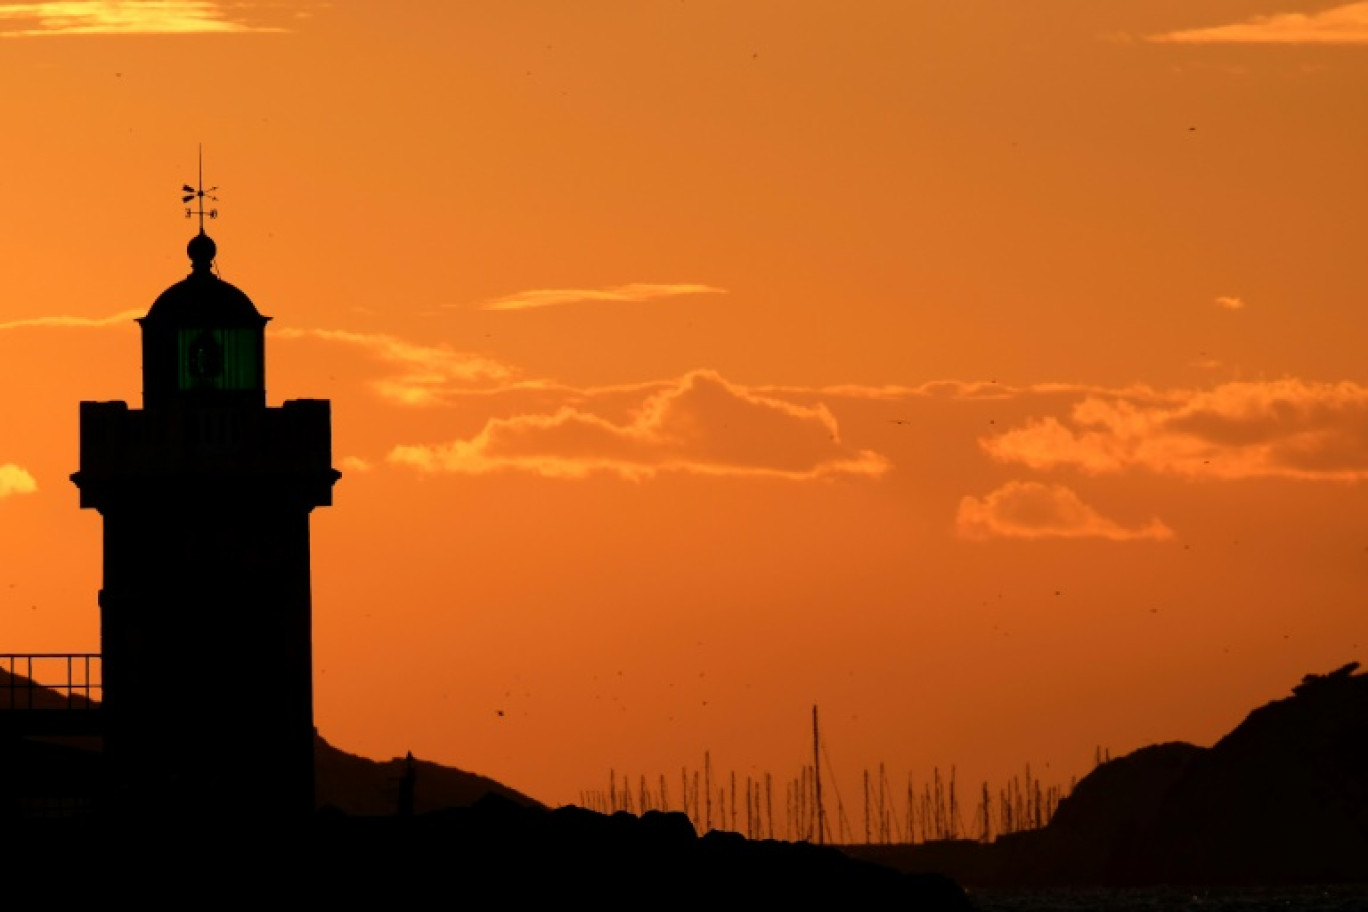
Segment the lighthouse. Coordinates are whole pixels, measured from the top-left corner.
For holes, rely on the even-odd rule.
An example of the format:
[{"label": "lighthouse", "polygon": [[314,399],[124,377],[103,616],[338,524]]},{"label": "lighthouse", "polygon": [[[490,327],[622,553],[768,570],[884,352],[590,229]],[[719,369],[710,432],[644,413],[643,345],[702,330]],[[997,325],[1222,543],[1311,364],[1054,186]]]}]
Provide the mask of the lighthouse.
[{"label": "lighthouse", "polygon": [[199,231],[186,246],[191,272],[161,293],[141,319],[143,408],[120,402],[81,402],[79,470],[72,475],[83,508],[96,509],[103,519],[103,576],[99,594],[107,800],[113,812],[181,816],[198,812],[283,818],[306,816],[314,807],[310,513],[329,504],[339,474],[331,465],[330,402],[318,398],[266,404],[265,317],[244,292],[218,276],[216,244],[204,231],[206,193],[201,182],[185,199],[198,199]]}]

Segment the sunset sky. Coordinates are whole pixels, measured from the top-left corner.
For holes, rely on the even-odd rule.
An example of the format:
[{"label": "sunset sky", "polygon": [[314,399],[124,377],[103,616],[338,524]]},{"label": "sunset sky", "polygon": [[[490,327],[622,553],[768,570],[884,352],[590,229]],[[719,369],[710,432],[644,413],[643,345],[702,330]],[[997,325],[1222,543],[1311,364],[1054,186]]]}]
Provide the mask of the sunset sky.
[{"label": "sunset sky", "polygon": [[189,270],[179,186],[195,180],[197,145],[218,198],[218,270],[268,314],[267,400],[332,399],[336,505],[313,514],[316,722],[341,749],[383,759],[405,753],[482,773],[554,805],[607,785],[609,772],[678,781],[681,766],[789,778],[809,759],[814,704],[847,813],[857,820],[861,771],[883,764],[898,783],[956,765],[961,782],[1000,781],[1030,765],[1049,782],[1088,771],[1097,745],[1117,754],[1161,740],[1208,744],[1305,675],[1368,657],[1368,117],[1368,4],[1271,0],[540,0],[0,2],[0,560],[0,652],[98,651],[101,517],[77,507],[78,401],[141,398],[137,317]]}]

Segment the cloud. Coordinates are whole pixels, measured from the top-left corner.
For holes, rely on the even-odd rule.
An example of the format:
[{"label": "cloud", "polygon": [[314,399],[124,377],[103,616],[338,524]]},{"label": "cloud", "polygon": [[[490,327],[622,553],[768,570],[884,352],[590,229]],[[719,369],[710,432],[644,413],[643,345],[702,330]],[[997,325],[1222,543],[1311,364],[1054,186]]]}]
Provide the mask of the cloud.
[{"label": "cloud", "polygon": [[986,452],[1000,461],[1023,464],[1035,469],[1074,468],[1094,475],[1137,469],[1192,478],[1244,479],[1259,478],[1348,481],[1368,480],[1368,388],[1351,382],[1328,384],[1291,380],[1227,383],[1206,391],[1169,393],[1148,402],[1141,399],[1092,395],[1075,404],[1067,418],[1048,416],[979,442]]},{"label": "cloud", "polygon": [[88,328],[130,324],[137,318],[144,315],[146,311],[128,310],[106,317],[94,318],[64,315],[30,318],[0,322],[0,331],[28,328]]},{"label": "cloud", "polygon": [[1241,310],[1245,308],[1245,303],[1241,298],[1234,296],[1218,296],[1214,302],[1217,307],[1228,310]]},{"label": "cloud", "polygon": [[216,0],[40,0],[40,2],[0,2],[0,35],[7,37],[28,37],[62,35],[130,35],[265,32],[284,31],[279,27],[250,21],[242,12],[260,4],[220,2]]},{"label": "cloud", "polygon": [[38,489],[35,479],[25,469],[13,464],[0,464],[0,499],[17,494],[33,493]]},{"label": "cloud", "polygon": [[1368,44],[1368,2],[1354,2],[1311,13],[1284,13],[1254,17],[1244,22],[1205,28],[1176,31],[1150,37],[1149,41],[1177,43],[1337,44]]},{"label": "cloud", "polygon": [[1017,386],[993,380],[985,381],[972,381],[943,379],[924,382],[914,386],[889,384],[876,386],[861,384],[835,384],[817,387],[774,385],[757,386],[752,389],[766,394],[789,397],[807,397],[815,395],[835,398],[880,401],[896,401],[926,399],[975,400],[979,401],[1016,399],[1029,395],[1050,395],[1117,392],[1149,395],[1153,391],[1148,387],[1138,386],[1120,390],[1116,388],[1074,383],[1046,382]]},{"label": "cloud", "polygon": [[353,332],[342,330],[285,328],[271,332],[273,337],[285,339],[311,338],[360,348],[378,360],[395,366],[399,369],[396,374],[373,381],[373,387],[380,396],[402,405],[430,405],[440,402],[453,388],[507,382],[514,379],[514,371],[506,364],[482,355],[456,351],[446,347],[417,344],[386,334]]},{"label": "cloud", "polygon": [[1039,539],[1056,538],[1100,538],[1114,541],[1167,540],[1173,537],[1172,531],[1156,518],[1139,528],[1128,529],[1103,516],[1082,501],[1074,491],[1063,485],[1013,481],[979,499],[968,495],[961,500],[956,519],[956,531],[960,537],[973,540],[998,538]]},{"label": "cloud", "polygon": [[625,421],[612,421],[582,406],[564,406],[552,413],[491,419],[473,438],[434,445],[395,446],[388,461],[430,472],[477,474],[503,470],[523,471],[556,478],[582,478],[601,473],[639,481],[667,472],[722,476],[747,476],[807,480],[842,475],[875,477],[887,471],[890,463],[876,452],[851,449],[840,442],[836,420],[823,405],[802,406],[771,398],[732,384],[712,371],[693,371],[667,387],[646,396]]},{"label": "cloud", "polygon": [[520,292],[484,302],[479,306],[485,310],[518,310],[548,307],[585,302],[621,302],[636,303],[658,298],[702,294],[726,294],[725,289],[699,284],[646,284],[636,283],[605,289],[537,289]]}]

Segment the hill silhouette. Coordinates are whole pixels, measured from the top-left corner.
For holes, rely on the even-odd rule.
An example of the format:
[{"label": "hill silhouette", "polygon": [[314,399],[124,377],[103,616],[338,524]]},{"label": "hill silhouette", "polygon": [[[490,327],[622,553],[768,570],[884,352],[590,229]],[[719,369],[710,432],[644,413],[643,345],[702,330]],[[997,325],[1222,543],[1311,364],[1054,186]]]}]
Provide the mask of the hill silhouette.
[{"label": "hill silhouette", "polygon": [[1200,883],[1252,884],[1368,881],[1368,675],[1356,674],[1357,662],[1328,673],[1307,675],[1290,696],[1259,708],[1209,749],[1179,742],[1148,746],[1103,764],[1078,783],[1045,829],[1002,837],[990,845],[965,841],[915,846],[850,846],[849,853],[910,871],[937,870],[974,885]]},{"label": "hill silhouette", "polygon": [[[541,807],[535,800],[488,777],[428,761],[399,758],[379,762],[343,751],[315,733],[316,807],[352,815],[393,815],[399,807],[399,785],[407,773],[412,777],[412,812],[421,813],[447,808],[469,807],[490,794],[521,806]],[[28,737],[13,743],[0,757],[0,772],[9,782],[0,795],[71,805],[89,799],[98,776],[102,740],[97,735]],[[100,708],[98,703],[80,694],[66,695],[0,668],[0,711],[60,713]]]},{"label": "hill silhouette", "polygon": [[1144,849],[1135,855],[1136,874],[1156,871],[1174,881],[1197,877],[1235,881],[1262,879],[1275,872],[1279,879],[1301,881],[1368,878],[1368,675],[1355,675],[1357,662],[1326,675],[1307,675],[1291,697],[1262,706],[1210,749],[1195,756],[1161,802]]},{"label": "hill silhouette", "polygon": [[412,770],[412,813],[420,814],[451,808],[470,807],[487,796],[498,796],[520,806],[542,808],[541,803],[492,779],[459,769],[417,759],[409,763],[405,758],[377,761],[343,751],[331,745],[320,735],[315,736],[315,763],[317,806],[324,811],[337,811],[351,815],[389,815],[398,812],[404,778]]},{"label": "hill silhouette", "polygon": [[39,684],[23,675],[0,668],[0,709],[32,709],[43,710],[82,709],[96,704],[82,693],[64,694],[53,689]]}]

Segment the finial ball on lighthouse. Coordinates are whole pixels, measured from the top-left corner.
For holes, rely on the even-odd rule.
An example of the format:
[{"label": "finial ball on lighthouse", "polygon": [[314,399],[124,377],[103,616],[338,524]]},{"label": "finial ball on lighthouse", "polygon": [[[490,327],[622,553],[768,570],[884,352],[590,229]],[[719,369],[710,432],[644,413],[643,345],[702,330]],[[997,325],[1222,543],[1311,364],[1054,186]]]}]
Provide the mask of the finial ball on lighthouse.
[{"label": "finial ball on lighthouse", "polygon": [[195,272],[207,272],[211,269],[217,250],[215,242],[206,234],[200,233],[188,241],[187,252]]}]

